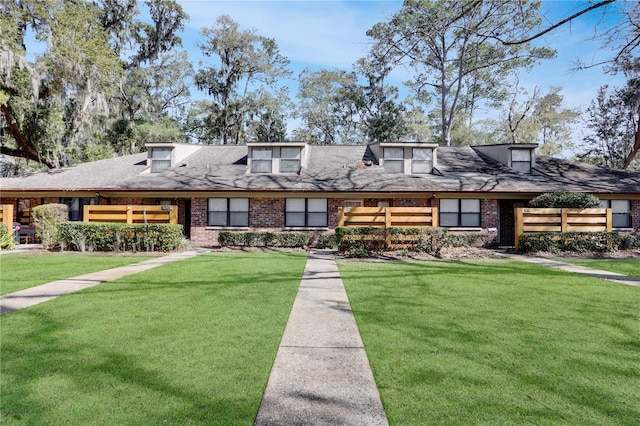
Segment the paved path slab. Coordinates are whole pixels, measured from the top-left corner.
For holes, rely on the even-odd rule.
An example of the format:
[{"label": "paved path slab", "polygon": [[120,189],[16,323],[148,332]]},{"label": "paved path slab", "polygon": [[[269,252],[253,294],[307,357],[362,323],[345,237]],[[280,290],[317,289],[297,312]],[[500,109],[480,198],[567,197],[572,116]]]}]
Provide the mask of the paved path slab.
[{"label": "paved path slab", "polygon": [[31,306],[48,301],[54,298],[97,285],[102,283],[147,270],[169,263],[196,256],[202,250],[191,250],[193,251],[178,252],[133,264],[82,275],[66,279],[59,280],[5,295],[0,297],[0,316],[8,313]]},{"label": "paved path slab", "polygon": [[386,417],[374,379],[336,263],[331,252],[311,251],[305,270],[281,343],[256,420],[254,425],[388,425]]},{"label": "paved path slab", "polygon": [[595,269],[554,260],[550,259],[527,256],[511,253],[498,253],[498,255],[536,264],[561,270],[590,276],[632,286],[640,287],[640,278],[628,276],[613,272]]}]

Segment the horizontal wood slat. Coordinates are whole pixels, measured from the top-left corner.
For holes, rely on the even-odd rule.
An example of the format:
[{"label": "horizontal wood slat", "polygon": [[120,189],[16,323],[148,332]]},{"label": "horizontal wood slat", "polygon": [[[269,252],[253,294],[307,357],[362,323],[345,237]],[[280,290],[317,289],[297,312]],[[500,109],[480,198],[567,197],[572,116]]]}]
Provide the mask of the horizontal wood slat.
[{"label": "horizontal wood slat", "polygon": [[96,205],[84,205],[84,222],[104,222],[127,223],[131,224],[136,223],[162,223],[177,224],[177,213],[178,209],[176,205],[164,206],[155,206],[145,205],[141,206],[127,205],[114,205],[110,206]]},{"label": "horizontal wood slat", "polygon": [[7,226],[11,233],[13,225],[14,208],[13,204],[2,204],[0,207],[0,223]]},{"label": "horizontal wood slat", "polygon": [[417,227],[438,227],[438,211],[437,207],[353,207],[352,209],[340,209],[338,226],[359,226],[364,227],[368,226],[377,227],[381,226],[388,227],[408,226]]}]

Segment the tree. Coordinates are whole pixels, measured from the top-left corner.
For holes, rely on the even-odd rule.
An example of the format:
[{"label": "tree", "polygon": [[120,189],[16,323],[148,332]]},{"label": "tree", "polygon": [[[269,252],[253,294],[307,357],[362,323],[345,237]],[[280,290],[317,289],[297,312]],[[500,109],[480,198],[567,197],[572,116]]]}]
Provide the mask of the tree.
[{"label": "tree", "polygon": [[[263,87],[273,88],[278,78],[288,75],[288,59],[281,55],[275,40],[257,35],[254,30],[239,30],[239,25],[225,14],[218,18],[214,27],[201,30],[205,41],[199,45],[204,55],[214,59],[215,63],[204,67],[197,71],[195,81],[197,88],[212,97],[212,101],[199,103],[191,114],[192,119],[189,126],[195,134],[208,135],[204,141],[208,143],[219,142],[223,144],[238,143],[244,131],[249,111],[245,108],[246,100],[251,97],[251,91]],[[203,132],[202,125],[214,127]]]},{"label": "tree", "polygon": [[476,102],[485,97],[493,97],[501,92],[493,90],[482,92],[477,89],[499,87],[507,72],[519,68],[532,66],[538,60],[554,56],[555,51],[547,48],[534,48],[527,44],[508,46],[494,39],[493,34],[513,35],[521,29],[533,29],[539,22],[538,11],[540,2],[519,1],[507,2],[500,1],[406,0],[400,12],[393,17],[390,22],[377,24],[366,33],[376,41],[372,48],[376,56],[383,58],[395,66],[403,65],[415,70],[415,76],[409,85],[419,96],[423,91],[432,94],[437,101],[440,126],[440,139],[443,145],[451,145],[451,132],[464,97],[465,108],[472,111]]}]

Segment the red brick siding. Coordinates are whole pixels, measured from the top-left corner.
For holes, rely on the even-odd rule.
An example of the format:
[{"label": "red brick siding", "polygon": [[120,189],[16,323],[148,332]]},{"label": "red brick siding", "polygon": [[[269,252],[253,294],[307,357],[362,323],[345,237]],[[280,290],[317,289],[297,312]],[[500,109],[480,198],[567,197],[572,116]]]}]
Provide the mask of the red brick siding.
[{"label": "red brick siding", "polygon": [[481,202],[481,227],[486,228],[498,228],[498,200],[487,199],[483,199]]},{"label": "red brick siding", "polygon": [[635,232],[640,233],[640,200],[631,200],[631,220],[632,228],[633,226]]},{"label": "red brick siding", "polygon": [[284,213],[285,211],[285,198],[254,198],[249,200],[249,223],[252,228],[283,229],[285,225]]}]

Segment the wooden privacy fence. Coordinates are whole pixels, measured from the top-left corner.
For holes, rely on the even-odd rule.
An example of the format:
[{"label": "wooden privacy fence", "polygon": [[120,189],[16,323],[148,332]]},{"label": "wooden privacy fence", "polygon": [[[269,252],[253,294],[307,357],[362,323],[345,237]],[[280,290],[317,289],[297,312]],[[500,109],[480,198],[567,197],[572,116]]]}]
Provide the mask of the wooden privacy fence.
[{"label": "wooden privacy fence", "polygon": [[[438,227],[438,207],[354,207],[340,210],[338,226],[355,227],[373,227],[385,229],[395,227]],[[343,239],[354,241],[368,240],[370,245],[378,246],[378,248],[399,249],[411,247],[420,237],[419,235],[395,235],[389,232],[383,232],[368,235],[346,234]]]},{"label": "wooden privacy fence", "polygon": [[612,210],[607,208],[574,209],[562,208],[517,208],[515,220],[515,248],[519,250],[519,236],[525,233],[546,232],[556,232],[560,233],[573,232],[594,232],[611,231],[612,227]]},{"label": "wooden privacy fence", "polygon": [[12,231],[14,206],[11,204],[4,204],[0,206],[0,223],[7,226],[10,232]]},{"label": "wooden privacy fence", "polygon": [[438,207],[354,207],[348,210],[344,208],[340,210],[338,226],[384,227],[438,227]]},{"label": "wooden privacy fence", "polygon": [[84,205],[84,222],[110,222],[134,224],[161,223],[177,224],[177,206],[173,205]]}]

